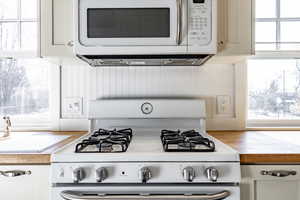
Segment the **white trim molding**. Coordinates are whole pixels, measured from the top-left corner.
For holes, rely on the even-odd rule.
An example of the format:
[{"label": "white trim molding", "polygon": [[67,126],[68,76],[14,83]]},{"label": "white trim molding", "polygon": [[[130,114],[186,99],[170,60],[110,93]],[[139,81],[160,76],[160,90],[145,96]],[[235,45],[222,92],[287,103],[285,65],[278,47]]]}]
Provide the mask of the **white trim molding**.
[{"label": "white trim molding", "polygon": [[234,114],[233,118],[215,118],[209,119],[207,120],[207,124],[208,130],[245,130],[246,126],[246,121],[247,89],[247,60],[245,59],[235,64],[234,63],[235,72],[235,76],[234,89],[235,93],[234,104],[235,105],[234,110]]}]

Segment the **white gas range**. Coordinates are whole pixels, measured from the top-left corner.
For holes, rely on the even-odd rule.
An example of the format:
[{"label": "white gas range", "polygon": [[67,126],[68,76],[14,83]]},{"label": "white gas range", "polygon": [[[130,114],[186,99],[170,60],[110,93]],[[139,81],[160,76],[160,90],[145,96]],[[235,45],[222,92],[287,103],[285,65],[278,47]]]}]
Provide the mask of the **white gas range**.
[{"label": "white gas range", "polygon": [[204,101],[195,99],[128,99],[126,100],[101,100],[89,102],[90,133],[86,135],[60,150],[52,155],[52,200],[73,200],[130,199],[181,199],[188,200],[192,199],[203,200],[240,200],[240,166],[238,153],[226,145],[207,134],[205,126],[206,114]]}]

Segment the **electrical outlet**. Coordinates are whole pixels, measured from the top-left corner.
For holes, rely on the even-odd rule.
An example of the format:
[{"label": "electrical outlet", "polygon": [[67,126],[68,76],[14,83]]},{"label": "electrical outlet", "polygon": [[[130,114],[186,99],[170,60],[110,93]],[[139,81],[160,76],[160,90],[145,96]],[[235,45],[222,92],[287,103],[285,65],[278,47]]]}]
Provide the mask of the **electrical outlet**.
[{"label": "electrical outlet", "polygon": [[232,110],[230,109],[232,108],[231,97],[228,95],[220,95],[218,96],[217,97],[217,114],[222,115],[224,115],[231,114]]},{"label": "electrical outlet", "polygon": [[82,113],[82,109],[83,105],[82,107],[83,102],[81,97],[68,97],[64,99],[64,109],[65,113],[72,114],[81,115]]}]

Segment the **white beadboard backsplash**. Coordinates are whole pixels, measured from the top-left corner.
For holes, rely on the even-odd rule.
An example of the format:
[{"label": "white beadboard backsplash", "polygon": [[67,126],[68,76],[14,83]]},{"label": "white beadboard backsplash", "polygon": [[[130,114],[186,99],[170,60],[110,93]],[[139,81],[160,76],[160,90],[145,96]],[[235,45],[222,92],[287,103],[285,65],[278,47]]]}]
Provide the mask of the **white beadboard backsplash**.
[{"label": "white beadboard backsplash", "polygon": [[[201,67],[168,67],[164,66],[160,67],[111,67],[93,68],[85,64],[81,64],[68,62],[64,62],[62,68],[62,118],[87,118],[87,104],[89,100],[105,98],[125,98],[144,97],[148,98],[155,97],[176,97],[181,98],[192,97],[203,98],[207,100],[207,110],[209,118],[213,118],[216,114],[216,97],[219,95],[227,95],[234,99],[235,81],[234,82],[235,69],[233,64],[208,64]],[[67,98],[83,98],[83,110],[82,114],[70,114],[64,107],[64,100]],[[234,115],[233,111],[234,104],[232,107],[232,115]]]}]

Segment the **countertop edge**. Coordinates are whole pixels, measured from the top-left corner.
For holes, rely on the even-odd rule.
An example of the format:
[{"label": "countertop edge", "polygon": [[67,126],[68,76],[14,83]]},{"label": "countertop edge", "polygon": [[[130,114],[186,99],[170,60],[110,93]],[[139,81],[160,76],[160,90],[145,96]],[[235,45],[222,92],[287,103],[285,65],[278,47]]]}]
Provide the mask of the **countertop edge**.
[{"label": "countertop edge", "polygon": [[[234,149],[240,152],[240,161],[241,165],[253,165],[294,164],[300,164],[300,141],[299,144],[299,152],[297,146],[290,145],[294,147],[293,151],[286,151],[282,150],[283,153],[279,153],[278,146],[274,145],[274,149],[277,150],[273,152],[267,151],[267,146],[265,152],[261,152],[264,144],[268,145],[269,143],[272,144],[273,140],[267,141],[261,141],[260,148],[255,149],[256,145],[252,143],[254,139],[266,140],[267,135],[259,135],[263,132],[266,133],[266,131],[228,131],[214,132],[210,131],[209,134],[218,139],[222,142],[230,146]],[[78,138],[87,133],[88,132],[51,132],[37,132],[42,134],[46,133],[56,135],[70,135],[70,137],[40,153],[17,153],[19,154],[8,153],[0,154],[0,165],[51,165],[51,154],[57,150],[68,144]],[[289,133],[295,134],[297,132],[300,136],[300,131],[289,131]],[[267,134],[272,134],[273,131],[268,131]],[[272,148],[271,144],[268,148]]]}]

